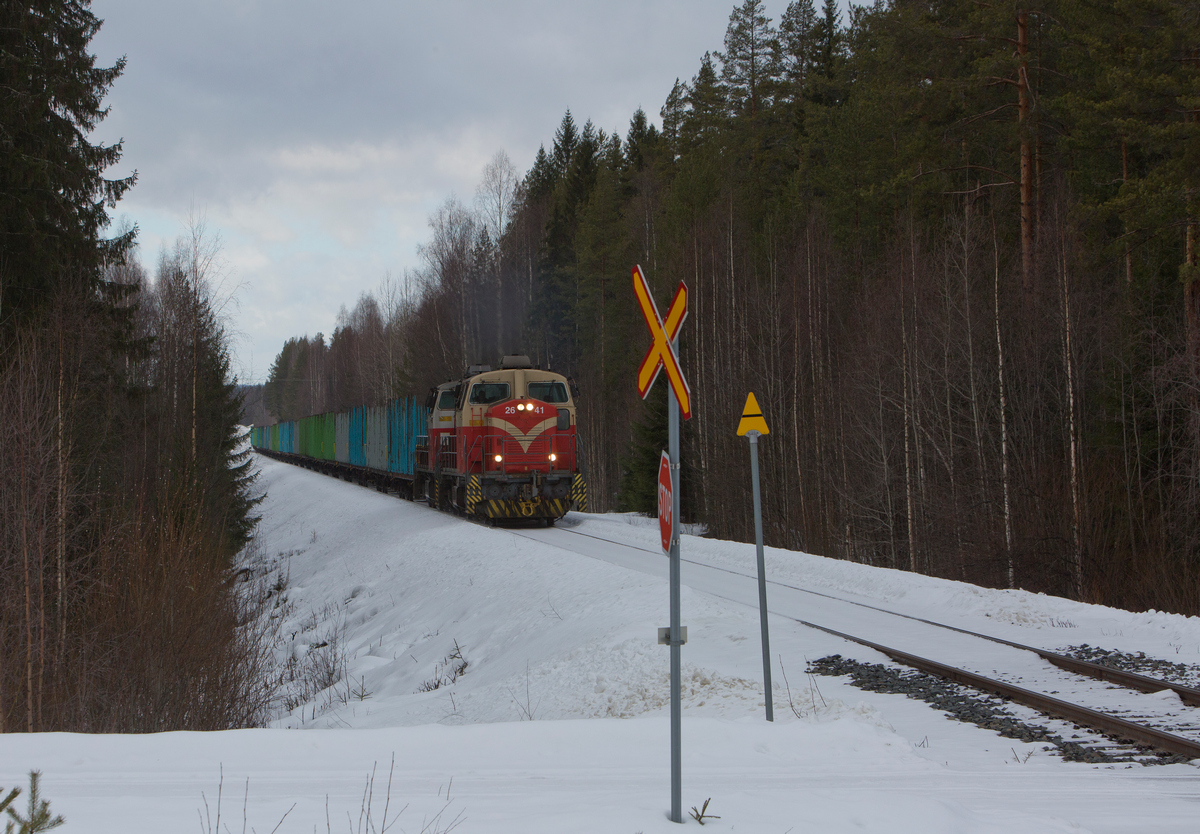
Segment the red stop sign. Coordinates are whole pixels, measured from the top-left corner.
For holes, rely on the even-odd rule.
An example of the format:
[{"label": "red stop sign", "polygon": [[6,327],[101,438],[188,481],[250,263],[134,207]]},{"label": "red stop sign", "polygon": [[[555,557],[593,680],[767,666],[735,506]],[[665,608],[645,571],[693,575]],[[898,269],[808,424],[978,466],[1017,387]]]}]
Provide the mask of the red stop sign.
[{"label": "red stop sign", "polygon": [[658,515],[660,522],[660,529],[663,550],[669,553],[674,531],[673,501],[670,459],[667,453],[663,452],[661,456],[658,480]]}]

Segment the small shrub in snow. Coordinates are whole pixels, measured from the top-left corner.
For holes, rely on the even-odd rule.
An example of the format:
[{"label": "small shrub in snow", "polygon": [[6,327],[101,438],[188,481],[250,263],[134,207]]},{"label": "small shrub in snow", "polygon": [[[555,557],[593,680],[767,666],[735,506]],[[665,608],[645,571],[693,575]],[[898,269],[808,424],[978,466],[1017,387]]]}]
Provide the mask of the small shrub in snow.
[{"label": "small shrub in snow", "polygon": [[[395,826],[399,818],[409,806],[405,805],[393,813],[391,807],[395,760],[393,753],[386,788],[376,795],[377,762],[373,763],[372,769],[366,778],[356,826],[351,814],[346,812],[346,821],[350,834],[383,834]],[[453,804],[448,786],[442,806],[433,816],[422,820],[420,834],[448,834],[465,821],[465,811],[460,810],[456,816],[449,819],[447,813]],[[228,824],[221,826],[223,794],[223,769],[222,765],[214,817],[206,796],[202,792],[203,812],[197,809],[203,834],[218,834],[231,831]],[[243,832],[248,824],[247,814],[249,783],[247,779],[243,803]],[[327,794],[325,804],[327,832],[334,831]],[[286,819],[296,807],[295,803],[282,816],[271,833],[278,832]],[[28,832],[47,830],[49,828],[34,828]],[[25,834],[26,829],[20,829],[18,834]],[[439,786],[438,797],[443,797]],[[11,826],[5,833],[11,834]]]},{"label": "small shrub in snow", "polygon": [[537,702],[532,702],[530,692],[530,679],[529,666],[527,662],[525,677],[524,697],[522,699],[519,694],[510,688],[508,691],[511,699],[516,706],[521,716],[521,720],[526,721],[531,721],[535,720],[538,706],[540,705],[540,700]]},{"label": "small shrub in snow", "polygon": [[454,650],[447,655],[443,661],[435,666],[435,673],[434,677],[421,683],[416,692],[428,692],[437,690],[445,686],[453,685],[465,672],[469,664],[463,655],[463,651],[455,639],[454,644]]},{"label": "small shrub in snow", "polygon": [[[327,606],[319,613],[315,611],[301,624],[300,631],[312,630],[332,616],[337,619],[324,638],[310,644],[305,648],[289,652],[278,677],[279,700],[285,711],[289,712],[314,700],[321,692],[330,692],[347,676],[347,659],[344,638],[346,625],[337,612]],[[352,694],[348,683],[346,690],[340,698],[342,703],[347,702]],[[330,695],[322,710],[331,705],[335,696]]]},{"label": "small shrub in snow", "polygon": [[698,811],[694,805],[689,815],[703,825],[706,819],[720,819],[720,816],[707,814],[707,809],[712,798],[708,798],[704,802],[702,806]]},{"label": "small shrub in snow", "polygon": [[359,684],[351,688],[350,696],[356,700],[360,701],[364,701],[368,699],[372,696],[372,692],[365,687],[365,676],[361,676]]}]

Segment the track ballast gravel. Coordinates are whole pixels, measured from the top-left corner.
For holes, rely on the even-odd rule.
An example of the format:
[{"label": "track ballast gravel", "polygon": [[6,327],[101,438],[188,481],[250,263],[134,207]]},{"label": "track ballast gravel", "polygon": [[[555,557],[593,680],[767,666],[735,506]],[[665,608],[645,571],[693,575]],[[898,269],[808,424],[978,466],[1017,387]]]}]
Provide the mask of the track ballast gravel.
[{"label": "track ballast gravel", "polygon": [[1148,751],[1138,751],[1138,755],[1115,755],[1102,749],[1066,739],[1048,728],[1020,720],[1003,706],[1008,700],[918,671],[879,664],[863,663],[837,654],[809,662],[808,671],[813,674],[838,677],[848,675],[854,685],[867,691],[900,694],[923,701],[947,713],[949,717],[995,731],[1001,736],[1023,742],[1043,742],[1067,761],[1101,764],[1135,762],[1147,765],[1187,762],[1186,756],[1156,755]]}]

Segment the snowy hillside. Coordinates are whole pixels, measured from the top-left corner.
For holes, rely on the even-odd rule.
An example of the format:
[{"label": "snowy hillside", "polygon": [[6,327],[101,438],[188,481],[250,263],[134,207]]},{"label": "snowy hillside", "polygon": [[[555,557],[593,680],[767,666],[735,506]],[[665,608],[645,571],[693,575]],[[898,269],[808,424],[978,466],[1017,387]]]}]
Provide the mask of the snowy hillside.
[{"label": "snowy hillside", "polygon": [[[284,832],[381,830],[385,802],[392,832],[668,832],[680,830],[665,817],[670,804],[667,649],[656,644],[656,628],[667,624],[668,598],[655,521],[621,516],[568,516],[565,530],[494,530],[281,463],[259,459],[267,497],[254,569],[272,591],[285,702],[272,729],[149,737],[0,735],[0,787],[22,784],[29,768],[43,770],[43,792],[67,821],[65,832],[216,831],[217,792],[221,788],[221,829],[267,832]],[[1192,765],[1103,767],[1065,762],[1036,744],[1021,744],[955,720],[904,696],[865,693],[838,679],[806,675],[806,662],[836,652],[879,663],[880,656],[777,615],[771,624],[776,723],[763,721],[758,613],[731,580],[719,586],[698,576],[681,599],[690,642],[684,647],[683,797],[685,810],[711,799],[705,830],[761,832],[1193,832],[1200,771]],[[1200,662],[1200,621],[1169,614],[1133,614],[1019,592],[1002,592],[783,551],[768,551],[769,578],[1050,648],[1087,643],[1193,664]],[[753,571],[753,546],[684,537],[682,555],[728,571]],[[573,551],[554,544],[593,536]],[[598,539],[626,542],[619,553]]]}]

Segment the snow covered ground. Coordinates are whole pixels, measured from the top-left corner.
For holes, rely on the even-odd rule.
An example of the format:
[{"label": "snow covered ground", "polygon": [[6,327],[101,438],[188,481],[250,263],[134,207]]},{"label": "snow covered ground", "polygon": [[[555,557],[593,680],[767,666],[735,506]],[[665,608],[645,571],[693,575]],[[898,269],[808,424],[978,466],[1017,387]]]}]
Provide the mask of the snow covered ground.
[{"label": "snow covered ground", "polygon": [[[272,587],[282,673],[289,679],[288,705],[270,729],[156,736],[0,735],[0,786],[24,785],[31,767],[43,771],[43,793],[67,820],[64,832],[273,831],[288,832],[382,830],[385,804],[390,830],[408,832],[671,832],[667,648],[656,644],[657,627],[667,625],[668,596],[655,521],[623,516],[568,516],[569,532],[492,529],[261,457],[264,504],[257,568]],[[838,679],[805,675],[805,661],[836,652],[878,663],[880,656],[777,615],[771,623],[776,722],[764,722],[758,613],[736,592],[698,574],[681,599],[690,642],[683,649],[683,799],[685,811],[711,798],[705,830],[760,832],[1194,832],[1200,810],[1200,769],[1189,764],[1158,767],[1074,765],[1044,751],[953,720],[904,696],[865,693]],[[1005,592],[769,549],[769,578],[1049,648],[1085,643],[1200,664],[1200,620],[1152,612],[1136,614],[1019,592]],[[754,547],[685,536],[683,557],[752,574]],[[577,532],[627,542],[643,552],[591,542],[581,553],[553,545]]]}]

